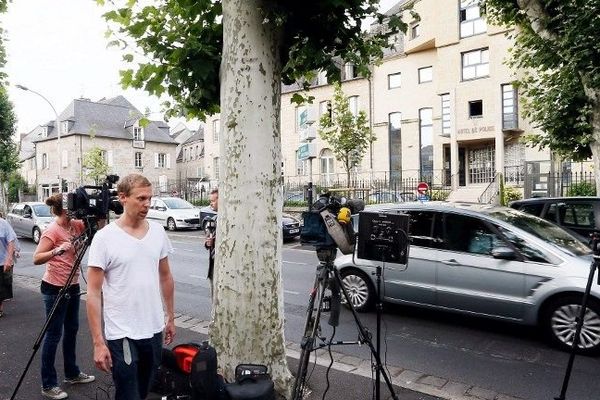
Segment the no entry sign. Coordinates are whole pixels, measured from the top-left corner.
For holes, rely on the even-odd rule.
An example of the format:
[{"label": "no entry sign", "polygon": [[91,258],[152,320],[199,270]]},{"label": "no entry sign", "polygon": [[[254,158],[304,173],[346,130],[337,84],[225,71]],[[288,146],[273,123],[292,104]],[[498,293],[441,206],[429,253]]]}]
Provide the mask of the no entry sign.
[{"label": "no entry sign", "polygon": [[425,182],[420,182],[417,187],[417,192],[420,194],[425,194],[428,192],[429,188],[428,184]]}]

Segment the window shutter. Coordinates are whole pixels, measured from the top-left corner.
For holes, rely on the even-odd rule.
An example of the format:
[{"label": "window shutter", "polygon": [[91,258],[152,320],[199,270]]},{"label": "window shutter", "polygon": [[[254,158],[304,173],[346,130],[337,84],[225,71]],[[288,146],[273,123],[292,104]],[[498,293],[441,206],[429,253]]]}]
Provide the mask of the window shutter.
[{"label": "window shutter", "polygon": [[166,168],[169,169],[171,168],[170,158],[170,154],[168,152],[166,155]]},{"label": "window shutter", "polygon": [[155,163],[155,168],[158,168],[159,164],[159,155],[158,153],[154,153]]},{"label": "window shutter", "polygon": [[111,150],[107,151],[107,163],[109,167],[112,166],[113,166],[113,152],[114,151]]}]

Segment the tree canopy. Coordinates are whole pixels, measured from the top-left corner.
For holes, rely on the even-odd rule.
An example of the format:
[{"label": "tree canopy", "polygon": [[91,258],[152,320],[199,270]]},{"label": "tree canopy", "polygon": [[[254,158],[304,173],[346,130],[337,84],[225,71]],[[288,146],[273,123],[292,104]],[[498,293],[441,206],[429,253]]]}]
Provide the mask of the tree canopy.
[{"label": "tree canopy", "polygon": [[319,122],[319,135],[332,148],[336,159],[341,161],[347,174],[347,182],[350,183],[350,170],[360,164],[368,147],[375,139],[371,134],[367,121],[367,114],[363,111],[359,111],[355,116],[350,109],[348,99],[345,95],[339,83],[334,83],[334,97],[331,106],[331,113],[327,112],[322,115]]},{"label": "tree canopy", "polygon": [[566,159],[582,160],[590,157],[593,151],[592,144],[598,141],[600,130],[599,94],[600,90],[600,44],[597,37],[600,30],[600,3],[596,0],[485,0],[485,8],[488,19],[494,23],[517,28],[510,34],[516,38],[509,63],[525,74],[518,82],[524,105],[525,116],[546,133],[527,137],[531,144],[547,147]]},{"label": "tree canopy", "polygon": [[[110,1],[110,11],[105,13],[106,19],[116,25],[117,29],[108,31],[106,35],[112,38],[111,44],[121,46],[125,52],[123,59],[134,67],[121,72],[121,82],[126,87],[142,88],[157,96],[166,94],[174,100],[164,104],[168,115],[203,117],[219,112],[220,88],[219,73],[223,43],[222,2],[211,0],[162,0],[156,5],[140,5],[134,0]],[[383,56],[382,49],[388,46],[388,37],[405,28],[405,24],[396,16],[387,17],[386,29],[370,36],[361,31],[361,21],[370,16],[381,23],[385,16],[377,11],[379,0],[321,0],[313,3],[308,7],[305,3],[292,0],[267,0],[263,10],[264,22],[281,32],[279,42],[283,83],[288,84],[300,81],[308,85],[311,75],[318,70],[326,70],[329,81],[340,81],[340,59],[354,64],[359,74],[367,77],[371,63]],[[105,4],[105,0],[96,0],[101,4]]]}]

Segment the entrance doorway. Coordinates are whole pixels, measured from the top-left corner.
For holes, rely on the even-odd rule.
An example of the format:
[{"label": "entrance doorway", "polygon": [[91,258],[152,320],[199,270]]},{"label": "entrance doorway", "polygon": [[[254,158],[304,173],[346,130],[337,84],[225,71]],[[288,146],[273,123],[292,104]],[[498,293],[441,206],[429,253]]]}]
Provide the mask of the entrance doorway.
[{"label": "entrance doorway", "polygon": [[[466,160],[465,156],[466,152],[464,147],[459,147],[459,168],[458,172],[459,178],[459,186],[466,186]],[[444,156],[445,176],[445,184],[450,187],[452,183],[451,171],[452,171],[451,157],[450,146],[446,145],[444,148]]]}]

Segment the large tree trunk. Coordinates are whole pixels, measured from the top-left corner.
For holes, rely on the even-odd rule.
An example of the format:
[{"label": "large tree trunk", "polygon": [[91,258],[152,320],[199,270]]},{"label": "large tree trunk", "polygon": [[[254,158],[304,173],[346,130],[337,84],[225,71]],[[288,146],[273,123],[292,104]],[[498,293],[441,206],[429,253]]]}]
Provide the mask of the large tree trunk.
[{"label": "large tree trunk", "polygon": [[587,77],[582,77],[585,92],[592,103],[591,123],[593,131],[593,136],[594,140],[590,145],[592,153],[592,157],[594,164],[594,174],[595,180],[596,192],[600,197],[600,90],[591,87],[588,83]]},{"label": "large tree trunk", "polygon": [[235,366],[239,363],[256,363],[268,365],[278,391],[288,397],[291,375],[286,365],[281,266],[282,231],[282,205],[280,118],[280,97],[281,71],[278,28],[271,23],[265,23],[262,11],[269,1],[263,0],[223,0],[224,43],[221,70],[221,120],[220,159],[219,208],[213,314],[210,337],[218,353],[219,362],[227,379],[232,377]]}]

